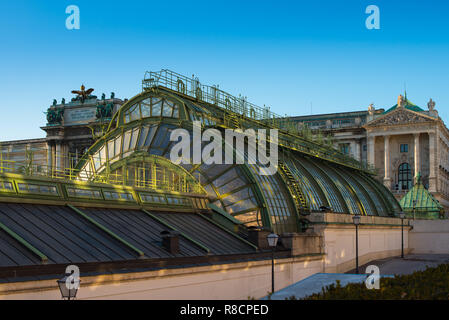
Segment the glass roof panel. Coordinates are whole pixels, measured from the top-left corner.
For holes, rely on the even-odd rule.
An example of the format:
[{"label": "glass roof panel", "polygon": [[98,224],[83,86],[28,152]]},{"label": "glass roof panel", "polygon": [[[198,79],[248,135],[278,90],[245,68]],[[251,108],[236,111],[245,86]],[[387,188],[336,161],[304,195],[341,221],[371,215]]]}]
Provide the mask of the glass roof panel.
[{"label": "glass roof panel", "polygon": [[303,158],[302,157],[300,163],[310,172],[325,194],[332,209],[335,212],[347,213],[343,207],[336,193],[338,192],[334,186],[325,179],[321,173],[315,166],[315,165]]}]

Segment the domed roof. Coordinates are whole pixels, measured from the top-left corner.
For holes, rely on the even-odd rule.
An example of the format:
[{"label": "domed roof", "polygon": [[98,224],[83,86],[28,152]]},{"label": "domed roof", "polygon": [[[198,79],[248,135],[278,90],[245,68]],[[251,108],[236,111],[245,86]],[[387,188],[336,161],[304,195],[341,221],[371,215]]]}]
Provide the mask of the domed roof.
[{"label": "domed roof", "polygon": [[438,218],[441,211],[445,211],[443,207],[439,202],[426,188],[423,184],[421,180],[421,175],[418,173],[417,182],[409,192],[401,199],[400,204],[404,211],[408,213],[415,213],[420,215],[420,217],[431,218]]},{"label": "domed roof", "polygon": [[[405,92],[404,103],[403,107],[409,110],[417,112],[421,112],[425,111],[425,110],[414,104],[409,100],[407,99],[407,95]],[[390,108],[383,113],[384,114],[386,114],[398,108],[398,104],[396,104]]]}]

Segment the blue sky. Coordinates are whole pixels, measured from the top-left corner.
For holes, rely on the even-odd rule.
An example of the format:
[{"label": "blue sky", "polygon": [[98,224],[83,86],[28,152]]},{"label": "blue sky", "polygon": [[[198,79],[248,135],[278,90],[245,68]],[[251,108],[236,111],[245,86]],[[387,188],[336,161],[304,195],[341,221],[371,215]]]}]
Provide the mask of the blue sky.
[{"label": "blue sky", "polygon": [[[278,114],[307,115],[312,113],[324,113],[363,110],[372,102],[377,107],[387,108],[395,104],[398,94],[402,93],[406,84],[408,98],[417,105],[425,107],[429,97],[436,101],[436,107],[444,121],[449,123],[449,1],[351,1],[150,1],[86,1],[82,0],[60,1],[18,1],[1,1],[0,8],[0,91],[1,96],[0,141],[41,137],[45,134],[39,127],[46,124],[44,113],[54,98],[71,100],[71,90],[78,89],[81,83],[94,88],[96,94],[115,92],[117,97],[130,98],[140,91],[140,83],[146,70],[156,71],[167,68],[189,76],[195,74],[203,84],[219,84],[221,89],[236,95],[240,93],[247,96],[249,101],[261,105],[265,104]],[[380,8],[380,30],[368,30],[365,26],[366,15],[365,8],[372,3]],[[66,7],[73,4],[80,8],[81,30],[66,30]]]}]

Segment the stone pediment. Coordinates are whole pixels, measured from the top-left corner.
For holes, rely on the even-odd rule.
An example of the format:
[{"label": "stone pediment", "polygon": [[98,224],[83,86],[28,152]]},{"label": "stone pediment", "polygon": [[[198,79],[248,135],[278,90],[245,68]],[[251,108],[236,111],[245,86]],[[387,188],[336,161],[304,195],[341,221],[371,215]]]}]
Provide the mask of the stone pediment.
[{"label": "stone pediment", "polygon": [[436,121],[437,119],[431,117],[420,113],[403,108],[395,110],[369,122],[364,127],[381,126],[387,126],[405,124],[419,123],[430,122]]}]

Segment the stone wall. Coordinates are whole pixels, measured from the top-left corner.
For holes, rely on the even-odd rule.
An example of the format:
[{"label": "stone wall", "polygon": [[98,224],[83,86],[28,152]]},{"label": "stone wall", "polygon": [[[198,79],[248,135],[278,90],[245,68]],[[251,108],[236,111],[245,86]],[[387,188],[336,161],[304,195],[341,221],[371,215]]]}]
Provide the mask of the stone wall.
[{"label": "stone wall", "polygon": [[449,220],[416,220],[411,222],[413,228],[410,233],[409,236],[412,253],[423,254],[449,254]]},{"label": "stone wall", "polygon": [[[327,214],[321,214],[316,213],[311,216],[311,220],[314,221],[315,231],[323,237],[323,241],[325,257],[323,268],[323,272],[331,273],[336,272],[346,272],[355,268],[355,251],[356,235],[355,228],[351,215],[326,213]],[[359,242],[359,266],[371,261],[393,256],[397,256],[401,254],[401,220],[398,218],[392,218],[372,216],[362,216],[358,234]],[[410,229],[407,218],[404,221],[404,251],[408,253],[408,230]]]},{"label": "stone wall", "polygon": [[[261,298],[267,295],[271,290],[271,260],[255,261],[185,268],[166,269],[155,271],[95,276],[81,278],[81,287],[76,298],[80,300],[89,299],[180,299],[192,300],[199,299],[238,299]],[[275,259],[275,291],[283,288],[318,272],[322,271],[323,255],[315,256]],[[0,299],[62,299],[56,284],[56,279],[51,280],[35,281],[17,283],[6,283],[0,284]]]}]

